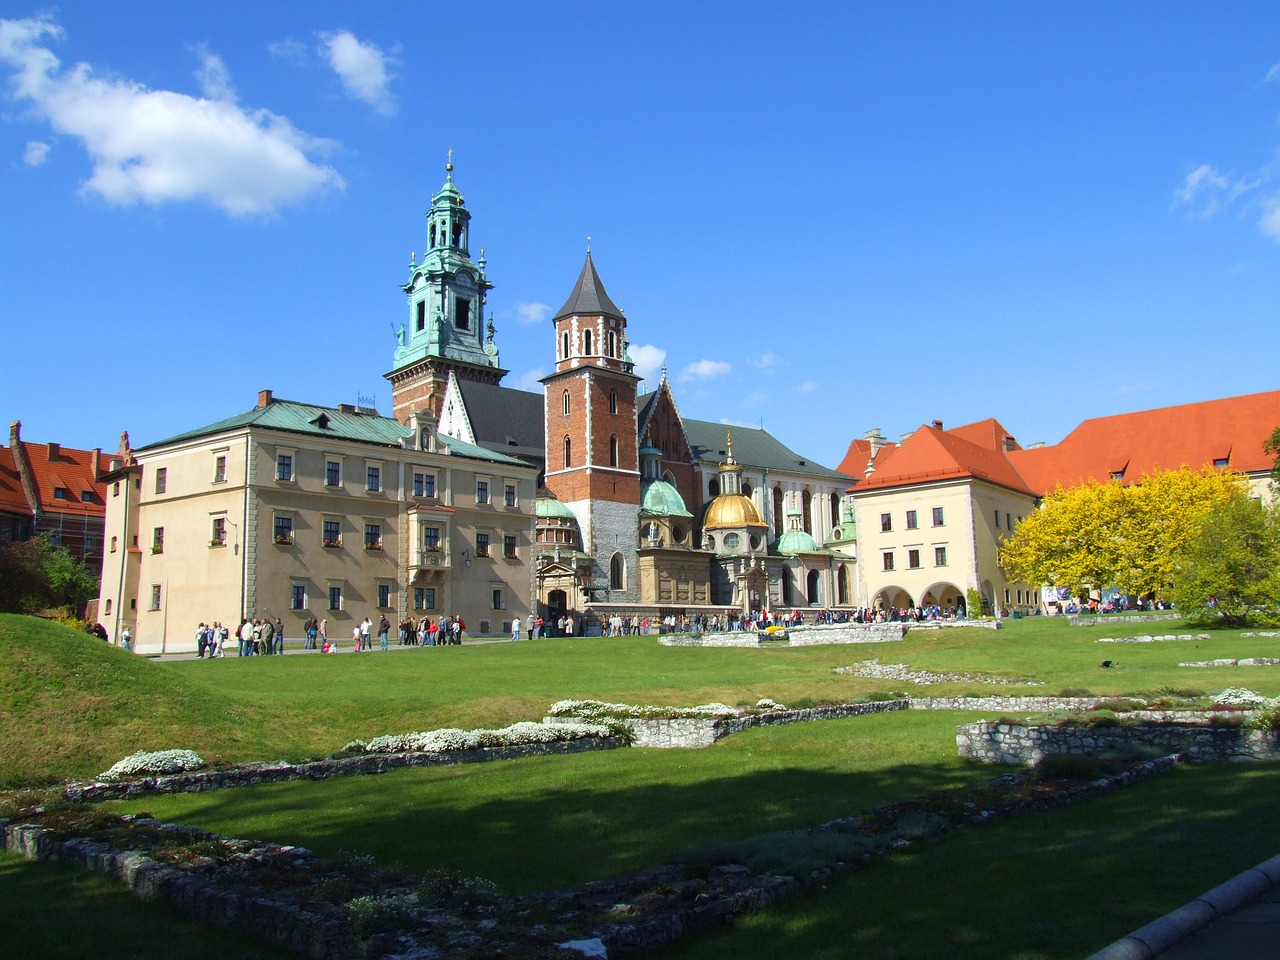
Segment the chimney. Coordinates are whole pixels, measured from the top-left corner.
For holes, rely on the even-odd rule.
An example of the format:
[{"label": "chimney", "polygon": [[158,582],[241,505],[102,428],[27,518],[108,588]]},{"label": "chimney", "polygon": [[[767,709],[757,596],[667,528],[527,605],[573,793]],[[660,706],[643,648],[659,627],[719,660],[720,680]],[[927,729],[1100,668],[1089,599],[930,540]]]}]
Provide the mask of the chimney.
[{"label": "chimney", "polygon": [[339,412],[350,414],[356,413],[354,405],[347,403],[339,403],[338,408]]},{"label": "chimney", "polygon": [[21,425],[20,421],[12,421],[10,428],[10,446],[16,448],[20,441],[20,429]]},{"label": "chimney", "polygon": [[913,435],[915,431],[908,431],[908,432],[901,434],[898,443],[900,445],[908,440]]},{"label": "chimney", "polygon": [[879,428],[874,428],[864,433],[864,439],[869,441],[871,457],[874,458],[880,450],[889,445],[888,441],[884,438]]},{"label": "chimney", "polygon": [[101,473],[101,448],[94,448],[91,452],[91,458],[92,476],[96,482]]},{"label": "chimney", "polygon": [[1003,438],[1003,448],[1004,452],[1009,452],[1017,449],[1017,441],[1012,435],[1005,435]]},{"label": "chimney", "polygon": [[267,389],[265,390],[260,390],[258,393],[257,408],[264,408],[273,402],[272,390]]},{"label": "chimney", "polygon": [[943,421],[935,418],[932,422],[932,427],[935,429],[940,431],[943,430]]},{"label": "chimney", "polygon": [[47,460],[52,463],[57,462],[60,456],[60,447],[59,443],[53,442],[47,442]]}]

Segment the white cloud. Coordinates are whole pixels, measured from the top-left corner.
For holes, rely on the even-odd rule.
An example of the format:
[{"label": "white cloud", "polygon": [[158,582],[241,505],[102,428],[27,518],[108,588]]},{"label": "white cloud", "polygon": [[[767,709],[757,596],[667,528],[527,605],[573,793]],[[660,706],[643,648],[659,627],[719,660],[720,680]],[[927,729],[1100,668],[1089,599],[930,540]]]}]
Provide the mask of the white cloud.
[{"label": "white cloud", "polygon": [[668,353],[663,349],[653,345],[632,343],[628,346],[628,350],[635,364],[635,373],[647,381],[657,380]]},{"label": "white cloud", "polygon": [[26,143],[23,154],[23,162],[32,167],[37,167],[44,164],[51,148],[50,144],[39,141],[30,141]]},{"label": "white cloud", "polygon": [[751,366],[764,371],[772,370],[776,366],[778,359],[772,351],[767,351],[758,357],[748,358],[747,363]]},{"label": "white cloud", "polygon": [[808,394],[814,392],[818,385],[816,381],[808,380],[799,384],[796,389],[799,394]]},{"label": "white cloud", "polygon": [[680,378],[682,382],[716,377],[729,373],[733,367],[727,362],[704,359],[686,365],[681,371]]},{"label": "white cloud", "polygon": [[544,385],[540,382],[541,378],[547,375],[547,371],[542,368],[535,368],[526,372],[519,377],[516,383],[517,388],[521,390],[543,393],[545,389]]},{"label": "white cloud", "polygon": [[1280,195],[1273,195],[1265,202],[1265,211],[1259,222],[1259,226],[1262,232],[1274,240],[1280,241]]},{"label": "white cloud", "polygon": [[517,302],[514,308],[517,322],[523,325],[535,325],[541,323],[545,320],[551,309],[549,305],[539,302]]},{"label": "white cloud", "polygon": [[1237,177],[1234,172],[1224,173],[1209,164],[1201,164],[1184,178],[1183,184],[1174,192],[1175,206],[1188,207],[1188,216],[1196,219],[1207,220],[1223,212],[1239,199],[1257,190],[1271,178],[1271,168],[1267,167],[1242,177]]},{"label": "white cloud", "polygon": [[194,49],[201,61],[201,67],[197,70],[195,75],[207,99],[235,104],[238,98],[236,91],[231,81],[229,71],[221,58],[208,50],[206,46],[201,45]]},{"label": "white cloud", "polygon": [[[201,199],[233,215],[263,214],[324,189],[341,189],[346,184],[333,168],[315,163],[308,154],[329,151],[335,144],[296,130],[288,120],[265,110],[247,110],[226,99],[200,99],[170,91],[154,91],[126,79],[98,77],[88,64],[80,63],[67,70],[41,41],[62,39],[63,29],[49,17],[24,20],[0,20],[0,62],[15,69],[10,88],[13,99],[28,102],[57,132],[78,138],[90,156],[94,169],[81,189],[116,204],[160,203]],[[234,93],[224,65],[215,57],[204,52],[199,76],[208,93]]]},{"label": "white cloud", "polygon": [[319,34],[321,43],[320,54],[338,75],[348,95],[371,106],[380,114],[387,116],[395,114],[396,104],[389,91],[390,69],[396,61],[374,43],[360,41],[348,30]]},{"label": "white cloud", "polygon": [[1274,82],[1280,79],[1280,62],[1271,66],[1265,75],[1264,82]]}]

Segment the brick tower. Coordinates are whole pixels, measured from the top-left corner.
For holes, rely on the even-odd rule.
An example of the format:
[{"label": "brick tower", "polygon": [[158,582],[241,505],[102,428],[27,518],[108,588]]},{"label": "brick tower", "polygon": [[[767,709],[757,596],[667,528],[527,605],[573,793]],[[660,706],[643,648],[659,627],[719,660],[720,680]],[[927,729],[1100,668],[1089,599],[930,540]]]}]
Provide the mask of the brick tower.
[{"label": "brick tower", "polygon": [[637,377],[626,349],[626,319],[604,289],[589,252],[568,302],[553,316],[556,356],[555,372],[542,379],[546,387],[546,487],[578,517],[584,548],[594,559],[593,579],[597,587],[608,587],[609,594],[597,593],[595,599],[632,602],[639,600],[637,555],[640,491],[637,434]]},{"label": "brick tower", "polygon": [[497,384],[507,372],[500,367],[492,320],[484,322],[485,297],[493,285],[486,279],[484,251],[474,263],[469,256],[470,213],[452,180],[451,150],[445,185],[433,196],[428,214],[427,247],[421,262],[411,257],[408,282],[401,287],[407,296],[409,319],[398,329],[393,371],[385,375],[392,385],[393,417],[405,423],[413,413],[426,409],[438,417],[450,370],[459,378]]}]

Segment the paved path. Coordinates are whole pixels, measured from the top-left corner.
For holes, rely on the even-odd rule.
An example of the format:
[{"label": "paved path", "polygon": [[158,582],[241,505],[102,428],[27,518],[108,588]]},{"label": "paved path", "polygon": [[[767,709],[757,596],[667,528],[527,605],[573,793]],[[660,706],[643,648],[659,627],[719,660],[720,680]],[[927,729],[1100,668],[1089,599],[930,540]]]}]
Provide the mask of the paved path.
[{"label": "paved path", "polygon": [[1280,856],[1276,856],[1236,876],[1185,905],[1095,953],[1087,960],[1280,960]]}]

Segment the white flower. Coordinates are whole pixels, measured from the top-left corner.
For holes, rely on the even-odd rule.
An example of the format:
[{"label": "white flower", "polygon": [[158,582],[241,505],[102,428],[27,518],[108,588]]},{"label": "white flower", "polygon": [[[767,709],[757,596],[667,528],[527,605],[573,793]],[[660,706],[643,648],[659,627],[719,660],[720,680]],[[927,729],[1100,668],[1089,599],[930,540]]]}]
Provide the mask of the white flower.
[{"label": "white flower", "polygon": [[99,780],[111,782],[134,776],[170,774],[199,769],[205,765],[203,761],[194,751],[178,749],[153,752],[140,751],[116,763],[107,771],[100,775]]}]

